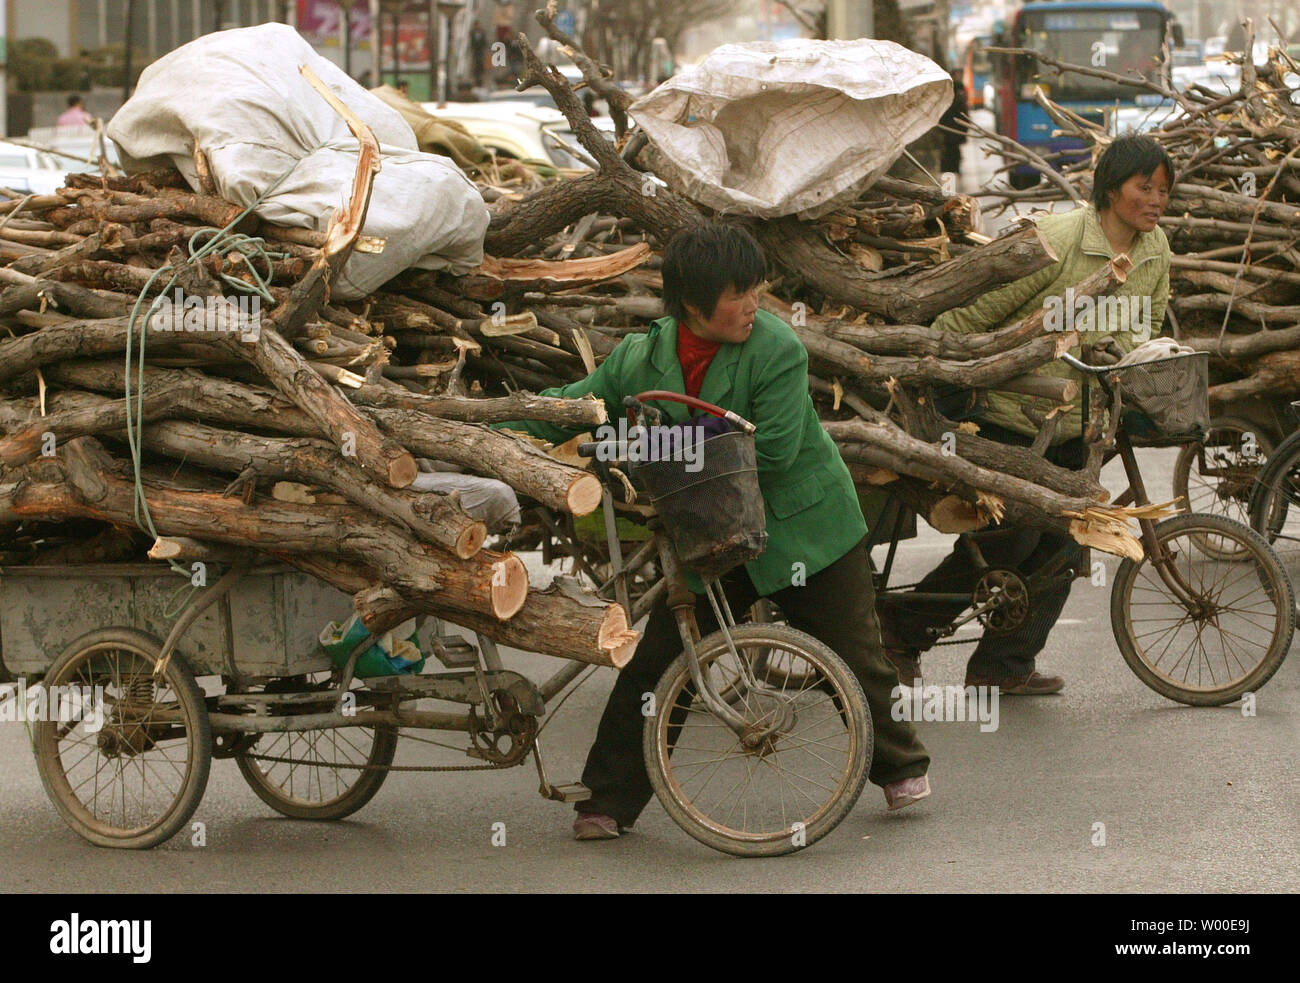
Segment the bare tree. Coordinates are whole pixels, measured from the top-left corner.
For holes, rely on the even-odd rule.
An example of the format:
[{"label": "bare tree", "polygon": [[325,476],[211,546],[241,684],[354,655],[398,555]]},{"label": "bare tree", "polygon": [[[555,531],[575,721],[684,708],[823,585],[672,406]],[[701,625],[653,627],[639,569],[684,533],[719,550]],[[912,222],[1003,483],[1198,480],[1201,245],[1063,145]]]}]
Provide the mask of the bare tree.
[{"label": "bare tree", "polygon": [[671,52],[676,51],[687,28],[711,22],[733,13],[739,0],[589,0],[585,46],[602,61],[610,65],[620,77],[635,75],[657,82],[657,73],[651,64],[654,38],[663,38]]}]

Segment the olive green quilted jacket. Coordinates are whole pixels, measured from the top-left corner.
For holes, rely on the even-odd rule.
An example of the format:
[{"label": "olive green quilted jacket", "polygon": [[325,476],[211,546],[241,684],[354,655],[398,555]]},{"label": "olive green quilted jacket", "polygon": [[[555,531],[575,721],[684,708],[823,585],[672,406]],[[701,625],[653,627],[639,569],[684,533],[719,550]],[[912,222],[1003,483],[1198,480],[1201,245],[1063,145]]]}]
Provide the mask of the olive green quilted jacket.
[{"label": "olive green quilted jacket", "polygon": [[[967,307],[946,312],[933,321],[936,328],[963,333],[987,332],[1010,325],[1038,311],[1049,298],[1061,296],[1114,257],[1093,205],[1087,205],[1066,213],[1051,214],[1040,217],[1036,225],[1057,256],[1057,263],[989,292]],[[1048,319],[1048,326],[1059,330],[1074,327],[1088,344],[1110,334],[1125,352],[1159,334],[1169,294],[1170,246],[1159,226],[1150,233],[1139,233],[1129,253],[1134,265],[1125,284],[1113,292],[1112,298],[1099,299],[1090,315],[1087,302],[1063,303],[1054,308],[1059,316]],[[1021,410],[1028,403],[1045,412],[1056,405],[1047,399],[993,391],[987,394],[988,407],[978,418],[1032,437],[1039,429]],[[1060,421],[1053,444],[1081,435],[1082,412],[1077,405]],[[1078,374],[1057,360],[1035,371],[1039,374],[1079,379]],[[1078,345],[1071,351],[1079,356]]]}]

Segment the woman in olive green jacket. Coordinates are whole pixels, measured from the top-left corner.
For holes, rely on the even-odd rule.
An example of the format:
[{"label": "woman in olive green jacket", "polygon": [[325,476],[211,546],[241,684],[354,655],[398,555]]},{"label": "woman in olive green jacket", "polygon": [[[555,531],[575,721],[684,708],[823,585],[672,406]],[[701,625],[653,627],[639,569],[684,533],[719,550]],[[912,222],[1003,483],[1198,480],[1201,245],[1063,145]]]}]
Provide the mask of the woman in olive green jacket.
[{"label": "woman in olive green jacket", "polygon": [[[681,231],[666,245],[663,266],[665,316],[644,333],[627,337],[587,379],[542,393],[549,396],[575,397],[593,394],[605,401],[611,420],[622,416],[622,397],[656,389],[685,393],[730,410],[755,423],[758,476],[764,499],[769,544],[762,556],[722,578],[733,610],[743,611],[759,596],[772,596],[791,623],[829,645],[853,669],[868,699],[876,734],[870,780],[884,787],[889,808],[900,808],[928,795],[928,757],[908,720],[896,720],[891,712],[897,678],[881,652],[865,538],[866,526],[850,474],[820,422],[810,396],[806,351],[790,327],[775,316],[757,309],[757,289],[766,269],[760,248],[748,232],[721,222],[710,222]],[[675,622],[662,600],[650,615],[635,656],[620,673],[606,707],[582,777],[593,797],[580,805],[574,832],[582,839],[611,838],[633,823],[652,795],[641,751],[642,699],[682,649]],[[500,424],[559,443],[576,433],[536,422]],[[677,402],[656,403],[669,423],[684,423],[690,411]],[[700,601],[696,613],[703,633],[717,629],[709,605]]]},{"label": "woman in olive green jacket", "polygon": [[[967,307],[942,314],[934,323],[937,328],[965,333],[993,331],[1029,316],[1048,304],[1047,328],[1078,331],[1082,342],[1090,345],[1109,335],[1125,352],[1159,334],[1169,294],[1170,247],[1158,223],[1176,175],[1171,160],[1158,142],[1146,136],[1130,135],[1116,139],[1098,159],[1091,203],[1066,213],[1043,216],[1036,224],[1058,259],[1051,266],[988,293]],[[967,665],[966,685],[990,685],[1009,695],[1041,695],[1059,692],[1065,680],[1036,672],[1034,663],[1068,598],[1069,583],[1040,595],[1024,624],[1010,634],[983,637]],[[905,682],[920,678],[919,655],[934,643],[932,632],[960,614],[965,604],[904,599],[881,613],[886,653]],[[1029,573],[1077,545],[1070,537],[1021,528],[1013,538],[980,544],[989,565]],[[983,437],[1028,447],[1039,429],[1022,410],[1037,398],[994,391],[975,419]],[[1112,297],[1069,307],[1052,301],[1123,252],[1134,262],[1126,281]],[[966,550],[958,548],[916,586],[915,592],[960,593],[973,591],[979,573]],[[1079,469],[1085,458],[1081,437],[1082,410],[1077,406],[1062,417],[1046,457],[1059,466]],[[1057,360],[1035,371],[1040,374],[1078,378],[1076,373]],[[1040,412],[1055,407],[1043,400]]]}]

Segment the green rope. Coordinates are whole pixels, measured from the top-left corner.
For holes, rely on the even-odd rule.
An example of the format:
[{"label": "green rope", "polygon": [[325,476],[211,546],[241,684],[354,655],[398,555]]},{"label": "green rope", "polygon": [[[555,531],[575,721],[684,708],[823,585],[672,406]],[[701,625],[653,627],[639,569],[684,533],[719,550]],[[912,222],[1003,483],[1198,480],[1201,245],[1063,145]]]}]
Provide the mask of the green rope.
[{"label": "green rope", "polygon": [[[224,257],[236,252],[242,257],[254,283],[224,273],[220,274],[222,280],[237,292],[253,294],[270,303],[275,303],[269,288],[273,260],[285,258],[288,254],[267,251],[265,239],[231,231],[289,177],[301,161],[296,161],[224,228],[204,227],[196,230],[187,243],[188,257],[179,264],[168,264],[154,271],[138,294],[130,314],[125,351],[124,395],[127,407],[126,428],[133,469],[134,489],[134,519],[138,527],[156,539],[158,534],[150,513],[143,485],[141,432],[143,425],[143,395],[145,383],[145,349],[147,320],[154,314],[180,274],[210,256]],[[145,313],[146,321],[140,322],[142,306],[159,278],[170,271],[171,275]],[[191,579],[193,573],[175,560],[168,560],[169,565],[174,572]],[[138,353],[133,367],[133,341],[138,322],[140,326]],[[134,403],[132,399],[132,369],[136,372],[137,382]],[[183,604],[175,610],[163,612],[167,617],[178,612]],[[198,588],[192,584],[185,600]],[[264,263],[265,276],[257,267]],[[322,144],[309,151],[308,155],[321,148]],[[207,240],[199,245],[202,236]],[[187,585],[182,585],[175,596]]]}]

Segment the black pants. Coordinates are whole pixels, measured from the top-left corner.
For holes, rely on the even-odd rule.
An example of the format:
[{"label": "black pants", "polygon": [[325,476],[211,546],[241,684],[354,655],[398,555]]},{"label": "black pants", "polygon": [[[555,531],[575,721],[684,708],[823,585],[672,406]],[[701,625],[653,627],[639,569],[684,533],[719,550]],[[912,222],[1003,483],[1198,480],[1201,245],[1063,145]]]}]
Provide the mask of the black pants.
[{"label": "black pants", "polygon": [[[865,537],[839,560],[808,578],[805,587],[788,587],[771,595],[792,626],[824,642],[844,660],[863,687],[873,719],[874,751],[868,779],[878,785],[927,774],[930,759],[910,722],[893,720],[891,690],[899,684],[895,670],[883,659]],[[652,692],[666,669],[683,651],[676,621],[663,600],[651,611],[635,656],[620,673],[606,705],[581,780],[593,792],[592,798],[577,805],[578,812],[606,814],[624,826],[631,826],[654,794],[644,766],[642,735],[646,718],[641,713],[643,694]],[[722,581],[732,612],[738,617],[760,597],[742,566],[728,574]],[[703,637],[719,628],[707,599],[699,596],[695,612]]]},{"label": "black pants", "polygon": [[941,172],[950,172],[960,174],[961,168],[962,142],[950,142],[946,140],[942,145],[941,158]]},{"label": "black pants", "polygon": [[[962,593],[968,600],[951,602],[908,600],[905,593],[892,607],[891,624],[904,646],[917,652],[927,651],[935,642],[927,628],[944,628],[966,608],[980,574],[967,551],[960,545],[916,585],[915,592]],[[984,634],[967,664],[967,673],[987,676],[1026,675],[1034,670],[1036,655],[1042,650],[1068,598],[1071,582],[1067,582],[1054,589],[1034,597],[1028,619],[1017,629],[1003,636]],[[989,566],[1016,570],[1028,576],[1064,552],[1079,553],[1078,544],[1069,536],[1026,527],[1002,525],[989,528],[1014,531],[1014,535],[995,537],[979,544],[981,553]],[[1074,438],[1048,450],[1046,459],[1059,466],[1078,470],[1085,460],[1082,439]],[[981,421],[980,436],[1003,443],[1029,447],[1031,438]]]}]

